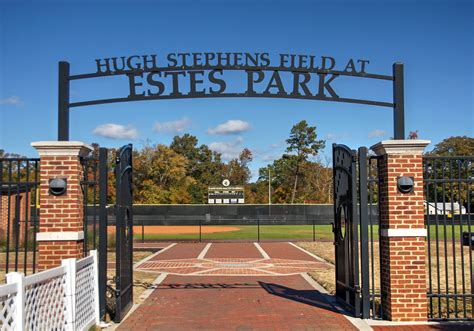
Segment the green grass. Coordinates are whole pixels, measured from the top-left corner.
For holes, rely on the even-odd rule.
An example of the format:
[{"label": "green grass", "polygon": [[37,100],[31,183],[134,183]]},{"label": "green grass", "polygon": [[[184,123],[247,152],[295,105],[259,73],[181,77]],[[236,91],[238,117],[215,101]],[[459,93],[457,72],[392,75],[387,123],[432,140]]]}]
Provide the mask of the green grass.
[{"label": "green grass", "polygon": [[[313,229],[312,225],[260,225],[260,240],[274,240],[278,239],[285,240],[313,240]],[[228,225],[240,229],[236,231],[212,233],[204,233],[205,225],[202,226],[203,232],[201,235],[202,240],[258,240],[257,225],[239,225],[241,226]],[[192,233],[162,234],[145,234],[145,240],[199,240],[199,227],[196,225],[196,231]],[[439,240],[444,240],[446,232],[446,239],[451,241],[453,237],[453,229],[454,231],[454,238],[455,242],[459,242],[462,231],[468,231],[467,225],[459,226],[446,225],[446,231],[444,225],[438,225],[438,236]],[[332,225],[315,225],[315,240],[332,241],[333,239]],[[432,242],[436,237],[436,225],[430,225],[430,236]],[[378,226],[374,224],[373,228],[374,240],[378,240]],[[136,240],[141,240],[141,232],[133,234]],[[474,231],[474,226],[472,226],[470,231]]]},{"label": "green grass", "polygon": [[[297,240],[313,240],[313,227],[310,225],[260,225],[260,240],[270,239]],[[209,233],[202,233],[202,240],[258,240],[258,227],[255,225],[247,225],[239,226],[229,225],[240,229],[236,231]],[[195,233],[169,234],[145,234],[145,240],[199,240],[199,228],[197,227]],[[332,240],[332,229],[331,225],[315,225],[315,231],[316,239]],[[134,233],[134,239],[141,239],[141,233]],[[203,232],[206,226],[202,225]]]}]

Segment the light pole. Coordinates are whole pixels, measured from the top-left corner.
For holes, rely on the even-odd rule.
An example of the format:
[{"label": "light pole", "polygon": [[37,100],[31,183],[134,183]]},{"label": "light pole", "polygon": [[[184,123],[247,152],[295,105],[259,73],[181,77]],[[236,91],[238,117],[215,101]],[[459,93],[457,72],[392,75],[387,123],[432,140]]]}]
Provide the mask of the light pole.
[{"label": "light pole", "polygon": [[269,204],[268,212],[269,217],[271,214],[271,177],[270,166],[268,169],[268,206]]},{"label": "light pole", "polygon": [[268,204],[271,205],[271,177],[270,168],[268,168]]}]

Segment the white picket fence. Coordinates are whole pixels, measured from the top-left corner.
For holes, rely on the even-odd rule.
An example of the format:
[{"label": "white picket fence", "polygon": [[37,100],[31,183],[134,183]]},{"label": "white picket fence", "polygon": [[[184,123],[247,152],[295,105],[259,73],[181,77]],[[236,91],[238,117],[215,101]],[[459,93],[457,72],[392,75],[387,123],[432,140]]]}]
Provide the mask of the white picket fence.
[{"label": "white picket fence", "polygon": [[29,330],[87,330],[93,325],[99,323],[98,276],[97,251],[93,250],[88,257],[80,259],[68,259],[63,261],[61,266],[31,275],[26,277],[22,274],[17,272],[7,274],[7,284],[0,286],[0,330],[14,330],[18,331]]}]

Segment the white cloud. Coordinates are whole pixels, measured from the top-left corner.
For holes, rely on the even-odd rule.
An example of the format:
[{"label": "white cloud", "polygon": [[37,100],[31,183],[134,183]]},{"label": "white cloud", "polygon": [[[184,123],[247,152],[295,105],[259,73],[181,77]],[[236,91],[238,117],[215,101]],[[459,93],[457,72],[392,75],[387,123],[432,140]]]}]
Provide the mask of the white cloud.
[{"label": "white cloud", "polygon": [[115,139],[136,139],[138,136],[138,130],[131,126],[118,125],[120,124],[107,123],[109,124],[98,125],[94,130],[93,133],[99,136]]},{"label": "white cloud", "polygon": [[216,127],[208,130],[208,133],[213,134],[218,134],[222,135],[231,134],[238,134],[249,130],[251,125],[247,122],[240,120],[228,120],[227,122],[220,124]]},{"label": "white cloud", "polygon": [[241,145],[243,141],[244,140],[240,137],[239,137],[233,141],[213,142],[209,144],[209,148],[213,151],[217,152],[221,154],[223,160],[228,161],[232,159],[237,158],[242,150],[242,146]]},{"label": "white cloud", "polygon": [[381,137],[387,135],[387,132],[383,130],[377,129],[375,129],[368,134],[368,138],[374,138]]},{"label": "white cloud", "polygon": [[174,133],[172,134],[180,133],[184,132],[191,124],[191,120],[187,118],[183,118],[178,120],[166,122],[156,122],[154,126],[154,131],[158,133],[164,132],[165,133]]},{"label": "white cloud", "polygon": [[10,97],[2,99],[0,99],[0,104],[7,105],[11,105],[19,107],[19,106],[23,106],[24,104],[23,100],[17,96],[10,96]]}]

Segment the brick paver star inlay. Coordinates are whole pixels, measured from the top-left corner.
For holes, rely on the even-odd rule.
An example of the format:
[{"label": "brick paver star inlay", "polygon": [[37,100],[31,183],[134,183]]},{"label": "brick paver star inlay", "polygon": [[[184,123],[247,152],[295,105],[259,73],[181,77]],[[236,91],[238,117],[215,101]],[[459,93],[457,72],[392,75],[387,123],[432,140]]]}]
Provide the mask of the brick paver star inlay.
[{"label": "brick paver star inlay", "polygon": [[226,258],[196,258],[193,259],[148,260],[139,264],[135,269],[139,271],[164,272],[169,274],[197,276],[200,275],[253,275],[292,275],[319,269],[327,268],[326,263],[317,261],[308,261],[288,259],[278,259]]}]

